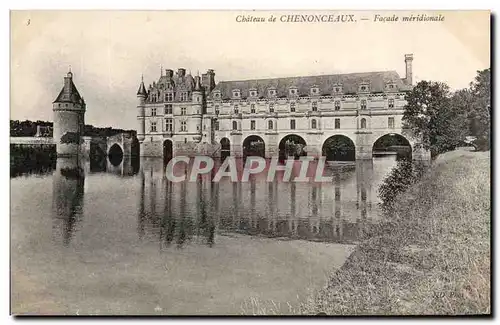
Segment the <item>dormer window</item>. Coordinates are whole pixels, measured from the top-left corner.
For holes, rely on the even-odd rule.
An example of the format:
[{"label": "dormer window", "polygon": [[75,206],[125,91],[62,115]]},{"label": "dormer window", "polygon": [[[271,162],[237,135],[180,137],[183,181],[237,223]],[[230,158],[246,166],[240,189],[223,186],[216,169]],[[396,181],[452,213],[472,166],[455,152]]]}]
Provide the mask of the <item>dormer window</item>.
[{"label": "dormer window", "polygon": [[312,88],[311,89],[311,93],[314,97],[314,95],[318,95],[319,93],[319,89],[318,87],[314,87]]},{"label": "dormer window", "polygon": [[188,92],[181,92],[180,95],[180,101],[188,101]]},{"label": "dormer window", "polygon": [[169,92],[165,94],[165,101],[170,102],[174,100],[174,94],[171,92]]},{"label": "dormer window", "polygon": [[269,89],[268,92],[269,97],[273,97],[276,96],[276,89]]},{"label": "dormer window", "polygon": [[219,115],[220,111],[219,109],[219,105],[215,105],[215,114],[218,115]]},{"label": "dormer window", "polygon": [[369,92],[370,88],[369,90],[369,84],[367,83],[362,83],[359,87],[359,92]]},{"label": "dormer window", "polygon": [[341,104],[340,100],[336,100],[334,103],[334,109],[336,110],[340,110],[341,106]]},{"label": "dormer window", "polygon": [[239,112],[239,107],[236,103],[234,106],[234,114],[238,114]]},{"label": "dormer window", "polygon": [[249,96],[252,97],[257,97],[257,91],[255,89],[251,89],[249,92]]},{"label": "dormer window", "polygon": [[254,114],[255,112],[255,104],[253,103],[251,104],[250,105],[251,113]]},{"label": "dormer window", "polygon": [[317,111],[318,107],[318,103],[316,102],[312,102],[312,111],[315,112]]},{"label": "dormer window", "polygon": [[274,103],[269,103],[269,112],[272,113],[274,112]]},{"label": "dormer window", "polygon": [[295,112],[296,107],[296,103],[295,102],[291,102],[290,105],[290,112]]},{"label": "dormer window", "polygon": [[388,108],[394,108],[394,99],[389,99],[388,102]]},{"label": "dormer window", "polygon": [[233,98],[240,98],[240,90],[238,89],[236,89],[232,91]]},{"label": "dormer window", "polygon": [[216,91],[218,92],[214,92],[214,98],[216,99],[220,99],[221,98],[221,94],[220,91]]},{"label": "dormer window", "polygon": [[298,92],[297,88],[290,88],[289,90],[289,94],[292,96],[296,96],[298,93]]}]

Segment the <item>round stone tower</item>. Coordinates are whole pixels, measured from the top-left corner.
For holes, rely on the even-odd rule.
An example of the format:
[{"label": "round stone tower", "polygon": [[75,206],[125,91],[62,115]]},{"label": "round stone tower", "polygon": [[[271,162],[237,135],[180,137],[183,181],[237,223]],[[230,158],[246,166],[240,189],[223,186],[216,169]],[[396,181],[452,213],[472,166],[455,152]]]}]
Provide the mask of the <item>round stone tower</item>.
[{"label": "round stone tower", "polygon": [[137,117],[138,121],[138,126],[137,137],[140,142],[142,142],[145,138],[145,103],[147,96],[148,95],[144,85],[143,79],[141,79],[141,82],[139,88],[137,92],[137,107],[138,113]]},{"label": "round stone tower", "polygon": [[53,138],[56,145],[57,157],[65,157],[78,155],[80,151],[81,138],[84,132],[85,122],[84,118],[86,109],[86,105],[84,100],[80,95],[73,81],[73,75],[71,69],[64,78],[64,85],[62,89],[53,104]]}]

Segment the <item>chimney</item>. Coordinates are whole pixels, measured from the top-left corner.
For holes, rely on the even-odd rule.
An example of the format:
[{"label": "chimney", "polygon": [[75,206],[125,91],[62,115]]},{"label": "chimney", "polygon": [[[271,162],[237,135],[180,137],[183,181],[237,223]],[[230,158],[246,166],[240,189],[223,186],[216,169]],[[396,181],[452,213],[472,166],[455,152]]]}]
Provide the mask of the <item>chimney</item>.
[{"label": "chimney", "polygon": [[207,72],[208,73],[202,74],[202,78],[201,81],[203,86],[208,92],[209,93],[214,89],[216,85],[215,82],[215,73],[213,69],[208,69]]},{"label": "chimney", "polygon": [[409,85],[412,85],[412,68],[413,54],[405,54],[405,64],[406,70],[405,83]]},{"label": "chimney", "polygon": [[183,68],[179,68],[178,70],[178,74],[177,72],[179,78],[184,78],[186,71],[187,70]]}]

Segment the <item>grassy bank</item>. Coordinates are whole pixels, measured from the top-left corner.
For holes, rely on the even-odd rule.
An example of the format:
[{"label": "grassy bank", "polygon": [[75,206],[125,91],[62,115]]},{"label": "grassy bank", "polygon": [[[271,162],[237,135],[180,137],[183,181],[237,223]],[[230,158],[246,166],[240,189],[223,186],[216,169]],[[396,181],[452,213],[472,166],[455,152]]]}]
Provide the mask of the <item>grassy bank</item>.
[{"label": "grassy bank", "polygon": [[343,266],[331,276],[327,287],[319,292],[302,306],[301,312],[307,314],[323,313],[337,315],[412,314],[482,314],[490,312],[490,152],[478,153],[463,151],[453,151],[438,157],[431,169],[421,180],[404,193],[397,197],[391,221],[381,225],[375,236],[359,245]]}]

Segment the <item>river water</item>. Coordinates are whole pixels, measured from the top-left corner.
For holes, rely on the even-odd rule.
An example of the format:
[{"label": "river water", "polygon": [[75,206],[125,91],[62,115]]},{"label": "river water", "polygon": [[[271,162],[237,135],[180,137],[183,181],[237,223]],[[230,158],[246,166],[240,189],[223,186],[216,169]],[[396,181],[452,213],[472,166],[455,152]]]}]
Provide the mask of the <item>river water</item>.
[{"label": "river water", "polygon": [[108,162],[97,164],[58,158],[55,169],[11,176],[11,263],[12,277],[11,308],[13,313],[33,314],[126,315],[251,314],[277,309],[282,313],[288,312],[310,294],[324,285],[330,273],[342,265],[358,241],[364,238],[366,231],[381,218],[378,203],[377,190],[383,179],[396,164],[394,155],[341,167],[327,167],[324,174],[332,179],[327,183],[278,181],[267,182],[264,173],[250,176],[249,182],[232,182],[226,177],[216,184],[208,174],[192,182],[173,183],[167,180],[162,159],[142,159],[139,164],[126,159],[116,166]]}]

